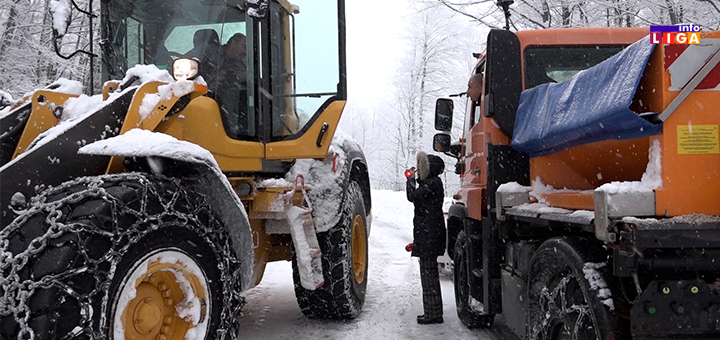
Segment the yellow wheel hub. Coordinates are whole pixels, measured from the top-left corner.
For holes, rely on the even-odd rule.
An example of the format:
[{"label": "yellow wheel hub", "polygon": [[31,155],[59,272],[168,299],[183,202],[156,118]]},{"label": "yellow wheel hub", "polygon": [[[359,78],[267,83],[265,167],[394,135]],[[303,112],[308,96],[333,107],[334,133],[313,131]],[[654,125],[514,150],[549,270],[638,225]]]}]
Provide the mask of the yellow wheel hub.
[{"label": "yellow wheel hub", "polygon": [[359,284],[365,280],[365,271],[367,263],[367,241],[365,224],[362,216],[356,214],[353,219],[352,228],[352,242],[351,246],[352,256],[352,263],[355,281]]},{"label": "yellow wheel hub", "polygon": [[189,285],[193,292],[200,302],[201,318],[200,323],[206,317],[207,307],[205,293],[200,281],[194,274],[190,272],[180,263],[170,263],[150,262],[147,270],[135,283],[136,295],[120,313],[126,340],[184,340],[187,331],[193,327],[192,323],[178,316],[178,303],[184,301],[185,295],[178,279],[178,275],[182,276],[182,281]]}]

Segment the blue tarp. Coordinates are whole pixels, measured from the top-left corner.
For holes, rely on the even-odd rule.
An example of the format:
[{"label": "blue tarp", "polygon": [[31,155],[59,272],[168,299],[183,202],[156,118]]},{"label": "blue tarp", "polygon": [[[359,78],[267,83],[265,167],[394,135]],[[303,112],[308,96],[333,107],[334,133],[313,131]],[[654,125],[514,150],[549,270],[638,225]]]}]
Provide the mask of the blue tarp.
[{"label": "blue tarp", "polygon": [[647,37],[631,45],[619,53],[595,66],[579,73],[565,82],[544,84],[522,92],[516,117],[512,145],[515,149],[529,153],[532,157],[555,152],[575,146],[608,139],[627,139],[658,134],[662,131],[662,125],[651,123],[629,109],[641,77],[654,46]]}]

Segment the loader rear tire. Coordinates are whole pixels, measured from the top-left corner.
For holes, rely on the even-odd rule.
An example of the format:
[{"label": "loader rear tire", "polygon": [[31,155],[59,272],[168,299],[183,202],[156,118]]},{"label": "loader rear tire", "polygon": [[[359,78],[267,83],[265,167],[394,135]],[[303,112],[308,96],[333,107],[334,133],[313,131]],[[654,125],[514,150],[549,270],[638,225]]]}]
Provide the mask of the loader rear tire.
[{"label": "loader rear tire", "polygon": [[607,339],[624,339],[613,300],[617,301],[620,294],[613,283],[610,265],[607,264],[607,253],[585,240],[573,237],[559,237],[544,241],[532,257],[528,285],[528,296],[529,300],[527,330],[528,339],[573,339],[584,340]]},{"label": "loader rear tire", "polygon": [[493,323],[495,315],[491,314],[477,312],[470,307],[470,289],[468,273],[466,235],[465,231],[460,231],[455,244],[454,255],[454,278],[453,276],[457,315],[461,322],[469,329],[484,328],[490,328]]},{"label": "loader rear tire", "polygon": [[323,286],[315,290],[304,289],[301,284],[295,256],[293,256],[293,275],[296,298],[303,314],[310,318],[337,319],[353,319],[359,315],[364,304],[367,282],[368,255],[366,213],[360,186],[356,182],[351,182],[348,189],[342,216],[338,224],[326,232],[317,234],[322,254],[322,262],[324,282]]},{"label": "loader rear tire", "polygon": [[0,287],[0,295],[6,294],[8,306],[0,306],[0,339],[23,339],[34,333],[34,339],[80,338],[185,339],[186,335],[193,338],[214,339],[224,337],[234,339],[237,333],[237,321],[243,301],[235,284],[239,282],[240,264],[232,251],[230,238],[201,195],[187,193],[181,181],[165,177],[131,173],[80,178],[43,192],[31,201],[30,208],[0,233],[0,239],[6,238],[10,242],[0,243],[1,251],[14,257],[11,261],[3,262],[5,280]]}]

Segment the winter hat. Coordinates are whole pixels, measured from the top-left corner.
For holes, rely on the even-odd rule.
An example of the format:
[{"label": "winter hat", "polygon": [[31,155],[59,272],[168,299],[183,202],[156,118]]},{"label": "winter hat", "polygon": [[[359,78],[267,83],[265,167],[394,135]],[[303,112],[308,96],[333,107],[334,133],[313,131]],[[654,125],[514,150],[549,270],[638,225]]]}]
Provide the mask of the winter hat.
[{"label": "winter hat", "polygon": [[419,179],[423,180],[427,178],[430,172],[430,166],[427,153],[421,151],[416,154],[417,166],[416,166],[418,177]]},{"label": "winter hat", "polygon": [[438,176],[443,173],[445,168],[445,164],[443,160],[439,157],[435,155],[428,155],[427,157],[429,165],[429,170],[428,177],[431,177]]}]

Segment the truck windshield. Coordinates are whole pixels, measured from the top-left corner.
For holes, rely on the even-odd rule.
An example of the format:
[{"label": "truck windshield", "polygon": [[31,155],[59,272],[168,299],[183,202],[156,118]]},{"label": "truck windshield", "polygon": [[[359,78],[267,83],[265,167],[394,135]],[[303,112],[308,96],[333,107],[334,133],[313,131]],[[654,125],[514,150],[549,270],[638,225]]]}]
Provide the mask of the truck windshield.
[{"label": "truck windshield", "polygon": [[569,79],[576,74],[581,71],[591,67],[609,58],[619,52],[627,46],[624,45],[597,45],[593,46],[530,46],[526,47],[524,52],[525,74],[525,90],[543,84],[553,82],[558,83]]}]

